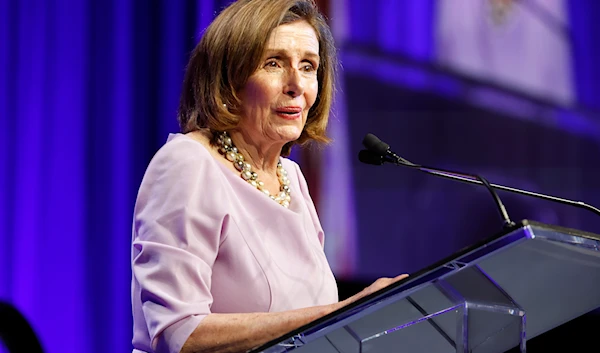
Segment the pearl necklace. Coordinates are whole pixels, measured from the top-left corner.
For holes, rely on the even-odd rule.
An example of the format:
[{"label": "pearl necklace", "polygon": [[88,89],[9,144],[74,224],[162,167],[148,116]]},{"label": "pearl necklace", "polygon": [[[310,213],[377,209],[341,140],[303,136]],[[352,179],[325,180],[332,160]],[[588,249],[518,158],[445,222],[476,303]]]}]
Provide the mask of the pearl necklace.
[{"label": "pearl necklace", "polygon": [[269,191],[264,187],[264,183],[258,180],[258,176],[256,172],[253,172],[250,164],[245,161],[243,156],[234,145],[231,138],[228,136],[227,132],[215,132],[219,153],[223,155],[226,159],[233,163],[234,167],[240,172],[243,179],[270,198],[286,208],[290,206],[291,198],[290,181],[287,176],[287,172],[283,167],[280,160],[278,161],[277,168],[277,174],[280,185],[280,192],[276,195],[271,195]]}]

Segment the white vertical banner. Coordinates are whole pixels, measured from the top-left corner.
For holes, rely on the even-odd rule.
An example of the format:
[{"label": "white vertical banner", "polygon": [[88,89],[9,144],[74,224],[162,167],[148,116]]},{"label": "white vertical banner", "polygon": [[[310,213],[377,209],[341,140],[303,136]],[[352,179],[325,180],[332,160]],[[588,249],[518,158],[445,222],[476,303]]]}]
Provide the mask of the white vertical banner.
[{"label": "white vertical banner", "polygon": [[[354,197],[353,175],[351,159],[352,158],[348,134],[348,118],[346,112],[346,101],[344,91],[344,73],[341,69],[338,76],[337,90],[328,128],[328,132],[333,141],[328,147],[322,150],[319,205],[320,218],[326,235],[325,252],[336,277],[341,278],[352,276],[356,269],[357,261],[357,228]],[[347,33],[347,0],[335,0],[330,2],[330,22],[337,47],[342,47]]]},{"label": "white vertical banner", "polygon": [[551,100],[561,105],[568,106],[574,102],[573,77],[571,64],[572,58],[566,0],[437,0],[435,32],[437,59],[439,64],[462,73],[486,80],[542,98]]}]

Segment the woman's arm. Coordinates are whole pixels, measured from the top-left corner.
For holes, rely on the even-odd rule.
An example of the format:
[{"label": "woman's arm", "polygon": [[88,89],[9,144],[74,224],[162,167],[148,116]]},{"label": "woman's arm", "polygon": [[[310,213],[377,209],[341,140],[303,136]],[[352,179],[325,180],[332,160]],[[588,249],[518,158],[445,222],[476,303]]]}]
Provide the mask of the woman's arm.
[{"label": "woman's arm", "polygon": [[343,307],[355,301],[408,276],[401,275],[394,278],[380,278],[364,290],[345,300],[337,303],[282,312],[268,313],[222,314],[210,314],[205,317],[189,337],[182,348],[181,353],[222,353],[244,352],[267,342]]},{"label": "woman's arm", "polygon": [[342,307],[341,303],[306,308],[283,312],[267,313],[221,314],[210,314],[204,318],[182,347],[181,353],[228,352],[244,352],[267,342],[336,310]]}]

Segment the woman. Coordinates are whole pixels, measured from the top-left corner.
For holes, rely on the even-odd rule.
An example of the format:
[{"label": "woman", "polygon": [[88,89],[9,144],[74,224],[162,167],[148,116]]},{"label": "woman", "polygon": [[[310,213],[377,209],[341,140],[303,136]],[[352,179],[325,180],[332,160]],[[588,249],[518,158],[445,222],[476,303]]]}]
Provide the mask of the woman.
[{"label": "woman", "polygon": [[140,187],[134,215],[132,262],[133,275],[132,294],[134,325],[133,352],[229,352],[246,351],[342,307],[398,279],[381,279],[352,298],[339,303],[335,280],[323,252],[323,233],[304,178],[297,164],[285,158],[293,145],[314,141],[327,142],[325,131],[334,88],[335,51],[330,30],[311,0],[241,0],[229,6],[214,20],[193,52],[187,69],[180,106],[179,119],[183,134],[172,135],[151,161]]}]

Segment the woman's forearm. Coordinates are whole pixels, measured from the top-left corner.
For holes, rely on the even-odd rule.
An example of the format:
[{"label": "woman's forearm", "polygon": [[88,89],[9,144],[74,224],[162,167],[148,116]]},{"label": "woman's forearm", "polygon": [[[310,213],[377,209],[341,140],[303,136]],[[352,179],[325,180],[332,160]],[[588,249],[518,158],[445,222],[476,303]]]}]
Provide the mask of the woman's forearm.
[{"label": "woman's forearm", "polygon": [[345,301],[333,304],[306,308],[283,312],[263,313],[217,314],[210,314],[204,318],[185,343],[181,351],[183,353],[219,353],[244,352],[267,342],[332,312],[344,306]]},{"label": "woman's forearm", "polygon": [[259,346],[282,335],[341,308],[408,276],[404,274],[393,278],[380,278],[362,291],[343,301],[327,305],[306,308],[282,312],[266,313],[226,314],[210,314],[204,318],[187,340],[182,348],[181,353],[226,353],[243,352]]}]

